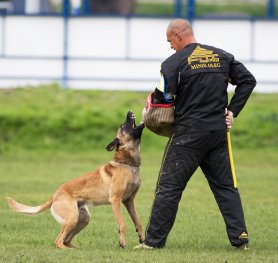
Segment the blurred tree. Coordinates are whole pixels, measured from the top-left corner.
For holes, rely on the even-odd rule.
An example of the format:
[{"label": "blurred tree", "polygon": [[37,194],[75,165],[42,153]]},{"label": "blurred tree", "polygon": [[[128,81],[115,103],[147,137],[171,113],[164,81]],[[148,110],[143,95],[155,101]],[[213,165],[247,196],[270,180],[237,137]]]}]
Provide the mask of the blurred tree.
[{"label": "blurred tree", "polygon": [[125,15],[133,13],[136,0],[91,0],[90,3],[90,8],[92,13],[113,13]]}]

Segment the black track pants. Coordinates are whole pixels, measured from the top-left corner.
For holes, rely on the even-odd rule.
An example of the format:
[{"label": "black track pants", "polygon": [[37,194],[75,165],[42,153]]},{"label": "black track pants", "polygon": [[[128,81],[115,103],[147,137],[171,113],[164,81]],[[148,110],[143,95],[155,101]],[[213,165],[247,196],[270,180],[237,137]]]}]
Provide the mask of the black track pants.
[{"label": "black track pants", "polygon": [[146,235],[145,244],[155,247],[164,247],[167,237],[174,223],[182,193],[192,175],[196,170],[200,166],[206,177],[210,187],[214,195],[225,222],[228,236],[230,241],[233,246],[238,246],[248,242],[247,232],[240,197],[238,190],[234,188],[229,159],[228,154],[226,130],[212,132],[198,131],[190,131],[176,132],[169,141],[165,151],[155,193],[155,197],[151,213],[149,224],[146,230]]}]

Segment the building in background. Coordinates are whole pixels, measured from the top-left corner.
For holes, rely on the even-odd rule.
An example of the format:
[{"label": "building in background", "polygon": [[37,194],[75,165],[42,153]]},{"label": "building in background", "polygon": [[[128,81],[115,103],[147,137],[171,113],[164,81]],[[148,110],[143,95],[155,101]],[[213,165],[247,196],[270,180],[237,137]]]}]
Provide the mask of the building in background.
[{"label": "building in background", "polygon": [[18,14],[24,14],[28,15],[37,14],[49,14],[53,13],[53,8],[52,10],[51,2],[48,0],[11,0],[11,2],[13,6],[13,13]]},{"label": "building in background", "polygon": [[4,15],[2,14],[12,13],[13,11],[13,5],[11,1],[4,0],[0,0],[0,14]]}]

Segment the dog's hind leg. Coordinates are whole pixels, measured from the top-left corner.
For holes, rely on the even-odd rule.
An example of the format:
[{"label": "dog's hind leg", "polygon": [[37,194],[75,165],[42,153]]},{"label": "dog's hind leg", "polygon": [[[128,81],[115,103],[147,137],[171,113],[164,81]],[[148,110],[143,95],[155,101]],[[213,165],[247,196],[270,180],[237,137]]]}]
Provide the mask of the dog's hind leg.
[{"label": "dog's hind leg", "polygon": [[135,226],[136,232],[138,233],[139,241],[141,244],[144,240],[144,236],[142,226],[135,208],[134,200],[135,194],[128,199],[123,202],[133,222]]},{"label": "dog's hind leg", "polygon": [[91,217],[88,209],[86,205],[84,206],[79,207],[79,216],[77,224],[75,226],[69,234],[68,234],[64,240],[64,244],[68,247],[72,248],[76,246],[72,246],[71,242],[75,235],[77,234],[88,225]]},{"label": "dog's hind leg", "polygon": [[126,244],[125,234],[126,230],[125,229],[125,225],[123,217],[121,210],[121,199],[119,198],[111,198],[110,200],[112,207],[113,212],[117,222],[119,231],[120,238],[119,243],[120,247],[125,248]]},{"label": "dog's hind leg", "polygon": [[51,208],[51,212],[53,216],[58,222],[62,224],[62,228],[55,242],[56,247],[61,248],[68,248],[65,244],[65,239],[73,229],[74,229],[78,222],[79,216],[79,212],[76,200],[63,196],[63,198],[59,198],[59,200],[55,200],[52,205]]}]

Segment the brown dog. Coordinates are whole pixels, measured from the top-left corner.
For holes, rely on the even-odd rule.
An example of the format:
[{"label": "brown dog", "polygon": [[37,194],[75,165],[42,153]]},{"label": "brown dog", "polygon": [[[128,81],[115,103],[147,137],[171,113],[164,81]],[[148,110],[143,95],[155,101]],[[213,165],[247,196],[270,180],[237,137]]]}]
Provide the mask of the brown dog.
[{"label": "brown dog", "polygon": [[39,213],[49,208],[56,221],[62,225],[61,231],[55,242],[57,248],[72,248],[71,242],[74,236],[88,225],[90,218],[90,214],[86,205],[94,205],[111,204],[113,212],[117,222],[119,230],[119,244],[123,249],[126,245],[125,230],[125,225],[121,209],[121,203],[123,203],[131,217],[139,237],[139,242],[143,242],[143,234],[142,227],[136,212],[134,203],[134,199],[140,185],[139,169],[140,163],[140,151],[139,147],[144,124],[140,122],[140,125],[136,126],[134,113],[128,111],[125,123],[119,127],[116,138],[105,148],[109,151],[116,149],[114,159],[107,164],[100,167],[94,172],[90,172],[82,176],[61,185],[51,198],[46,203],[39,206],[33,207],[18,203],[10,197],[6,197],[11,208],[18,212],[31,215]]}]

